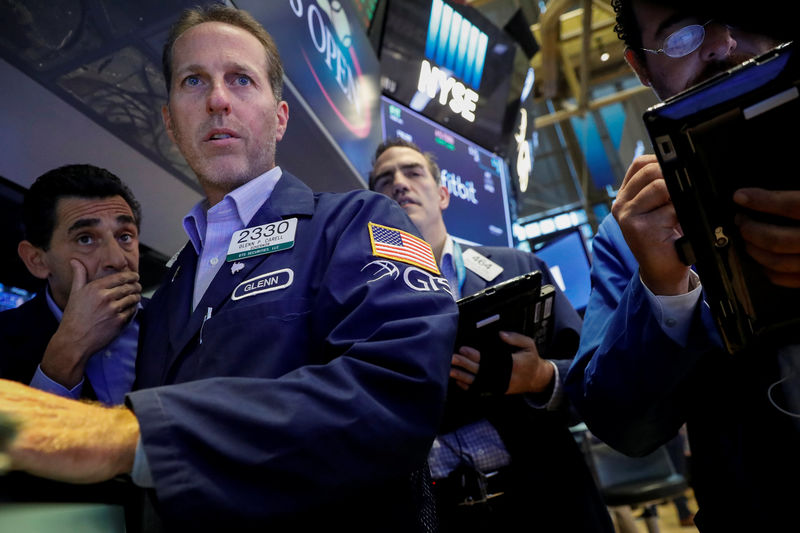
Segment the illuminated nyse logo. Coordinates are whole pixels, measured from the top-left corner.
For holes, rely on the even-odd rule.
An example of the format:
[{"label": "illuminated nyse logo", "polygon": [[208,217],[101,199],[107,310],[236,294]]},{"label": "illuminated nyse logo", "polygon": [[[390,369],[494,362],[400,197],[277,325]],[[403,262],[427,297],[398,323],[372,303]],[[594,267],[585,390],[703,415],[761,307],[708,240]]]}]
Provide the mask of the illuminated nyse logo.
[{"label": "illuminated nyse logo", "polygon": [[[484,68],[489,37],[441,0],[433,0],[426,43],[425,56],[431,61],[423,60],[419,76],[418,89],[432,99],[439,93],[438,101],[442,105],[448,105],[451,110],[471,122],[476,118],[474,113],[479,97],[478,93]],[[465,83],[473,88],[468,88]]]}]

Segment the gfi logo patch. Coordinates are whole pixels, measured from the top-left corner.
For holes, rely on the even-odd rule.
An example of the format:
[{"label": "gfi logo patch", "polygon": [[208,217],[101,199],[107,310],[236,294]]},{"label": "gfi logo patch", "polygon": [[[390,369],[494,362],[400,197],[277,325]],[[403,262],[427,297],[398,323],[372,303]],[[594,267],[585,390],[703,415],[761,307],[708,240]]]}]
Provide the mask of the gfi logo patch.
[{"label": "gfi logo patch", "polygon": [[[406,286],[415,291],[431,292],[444,291],[452,296],[453,294],[449,284],[446,278],[435,276],[428,272],[420,268],[413,266],[406,266],[402,271],[402,279]],[[386,278],[393,280],[397,280],[401,275],[401,271],[394,263],[383,260],[377,260],[369,263],[361,269],[362,273],[366,270],[372,277],[367,283],[371,283]]]}]

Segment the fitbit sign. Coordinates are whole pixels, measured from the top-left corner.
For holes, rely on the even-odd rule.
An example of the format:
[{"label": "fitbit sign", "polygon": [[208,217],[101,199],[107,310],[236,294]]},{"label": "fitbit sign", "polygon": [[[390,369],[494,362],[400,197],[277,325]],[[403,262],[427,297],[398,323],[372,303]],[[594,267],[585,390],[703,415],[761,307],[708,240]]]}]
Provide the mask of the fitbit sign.
[{"label": "fitbit sign", "polygon": [[475,120],[475,112],[479,98],[479,90],[484,69],[489,37],[442,0],[433,0],[428,27],[425,51],[426,60],[422,60],[417,90],[432,99],[437,98],[439,103],[470,122]]}]

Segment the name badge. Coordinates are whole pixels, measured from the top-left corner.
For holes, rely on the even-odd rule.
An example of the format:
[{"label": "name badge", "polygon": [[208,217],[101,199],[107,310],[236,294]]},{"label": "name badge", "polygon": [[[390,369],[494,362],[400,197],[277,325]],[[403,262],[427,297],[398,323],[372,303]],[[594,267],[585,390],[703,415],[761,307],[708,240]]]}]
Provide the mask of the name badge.
[{"label": "name badge", "polygon": [[468,249],[462,252],[463,265],[489,283],[503,272],[503,267],[489,259],[473,249]]},{"label": "name badge", "polygon": [[234,290],[232,296],[232,300],[239,300],[243,298],[277,290],[285,288],[291,285],[293,281],[293,270],[286,268],[251,278],[239,284]]},{"label": "name badge", "polygon": [[294,244],[297,225],[297,218],[292,218],[263,225],[247,228],[236,232],[232,236],[226,258],[226,262],[229,262],[275,252],[291,248]]}]

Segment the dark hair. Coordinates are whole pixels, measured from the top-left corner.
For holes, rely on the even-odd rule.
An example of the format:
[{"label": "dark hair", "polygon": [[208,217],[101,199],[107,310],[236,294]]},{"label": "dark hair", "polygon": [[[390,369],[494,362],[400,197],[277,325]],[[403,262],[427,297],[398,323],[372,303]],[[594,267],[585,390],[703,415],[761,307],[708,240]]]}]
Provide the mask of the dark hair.
[{"label": "dark hair", "polygon": [[619,39],[623,41],[627,47],[637,51],[642,47],[641,31],[633,9],[633,0],[611,0],[611,5],[615,13],[616,21],[614,29]]},{"label": "dark hair", "polygon": [[260,41],[266,52],[266,66],[270,85],[274,96],[277,101],[281,100],[283,84],[283,67],[277,47],[271,36],[258,21],[245,11],[221,4],[213,4],[203,7],[199,6],[184,10],[179,18],[171,28],[162,52],[162,67],[168,95],[171,89],[173,49],[175,41],[186,31],[195,26],[208,22],[222,22],[246,30]]},{"label": "dark hair", "polygon": [[441,184],[441,175],[439,167],[435,160],[435,155],[430,152],[423,152],[415,143],[396,137],[387,140],[378,145],[373,160],[373,168],[369,174],[369,186],[370,190],[374,190],[374,184],[376,176],[374,174],[374,164],[381,155],[387,150],[394,147],[404,147],[412,149],[422,154],[426,161],[429,170],[434,179],[437,184]]},{"label": "dark hair", "polygon": [[[646,55],[642,49],[642,30],[635,15],[633,6],[635,2],[667,7],[680,12],[692,13],[703,19],[714,19],[749,32],[759,34],[781,42],[795,38],[796,17],[777,15],[774,10],[766,9],[754,12],[750,3],[728,0],[707,0],[703,2],[692,0],[611,0],[611,5],[615,13],[615,24],[614,29],[619,39],[641,59],[645,59]],[[767,4],[766,8],[775,4]]]},{"label": "dark hair", "polygon": [[24,229],[24,238],[37,247],[45,250],[49,248],[56,222],[56,208],[59,199],[67,197],[90,198],[106,198],[119,195],[126,201],[134,215],[135,223],[139,228],[141,220],[141,208],[130,189],[116,176],[107,170],[89,164],[76,164],[63,166],[49,171],[37,178],[24,196],[22,214]]}]

